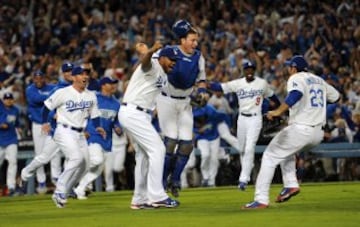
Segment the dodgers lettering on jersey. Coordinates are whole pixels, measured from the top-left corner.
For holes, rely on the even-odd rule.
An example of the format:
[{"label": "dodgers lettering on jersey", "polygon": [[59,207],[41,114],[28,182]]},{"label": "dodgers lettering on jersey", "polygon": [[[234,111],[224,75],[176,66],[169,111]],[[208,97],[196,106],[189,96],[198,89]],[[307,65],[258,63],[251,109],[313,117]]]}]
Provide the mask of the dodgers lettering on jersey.
[{"label": "dodgers lettering on jersey", "polygon": [[271,97],[275,93],[271,89],[269,85],[264,79],[255,76],[255,79],[249,83],[246,80],[246,78],[242,78],[224,83],[221,84],[223,90],[225,94],[231,92],[235,92],[238,98],[239,108],[239,112],[261,115],[261,110],[264,97]]},{"label": "dodgers lettering on jersey", "polygon": [[96,143],[100,144],[105,151],[111,151],[112,145],[112,130],[116,124],[119,126],[117,121],[115,122],[116,117],[120,107],[120,103],[113,97],[105,96],[98,92],[97,91],[96,95],[98,102],[98,106],[100,113],[100,124],[106,132],[106,138],[104,139],[96,130],[91,121],[89,121],[86,130],[89,134],[88,143]]},{"label": "dodgers lettering on jersey", "polygon": [[97,100],[94,92],[90,91],[86,89],[82,92],[78,92],[73,86],[69,86],[58,90],[47,99],[46,99],[44,103],[49,110],[57,109],[57,122],[63,124],[71,126],[80,128],[84,128],[87,124],[87,120],[89,117],[94,118],[101,116],[97,106]]},{"label": "dodgers lettering on jersey", "polygon": [[86,101],[82,100],[78,102],[76,102],[72,100],[69,100],[65,102],[66,109],[69,113],[70,112],[78,110],[81,110],[90,108],[94,103],[94,102],[90,100],[91,101]]},{"label": "dodgers lettering on jersey", "polygon": [[30,121],[40,124],[43,123],[42,120],[42,114],[41,116],[43,105],[44,107],[44,101],[49,95],[51,91],[56,86],[52,84],[46,84],[42,87],[41,88],[37,88],[34,84],[32,84],[27,87],[26,92],[26,97],[28,104],[28,110],[27,110]]},{"label": "dodgers lettering on jersey", "polygon": [[151,69],[146,72],[145,73],[142,69],[140,64],[134,72],[129,83],[126,91],[123,98],[123,102],[130,103],[151,110],[155,109],[155,97],[160,93],[160,89],[163,87],[166,82],[166,75],[159,63],[157,59],[151,59],[151,65],[152,65]]},{"label": "dodgers lettering on jersey", "polygon": [[325,124],[326,116],[326,103],[328,99],[330,102],[334,102],[339,98],[339,94],[336,89],[329,85],[321,78],[311,73],[307,72],[301,72],[291,76],[287,83],[287,89],[289,94],[293,90],[300,91],[303,95],[301,99],[290,108],[289,113],[289,124],[296,123],[312,126],[323,124]]},{"label": "dodgers lettering on jersey", "polygon": [[4,129],[0,129],[0,146],[7,146],[11,144],[17,144],[18,142],[17,136],[16,129],[19,125],[19,109],[14,106],[9,107],[11,108],[6,108],[3,104],[1,100],[0,103],[0,124],[7,124],[8,128]]}]

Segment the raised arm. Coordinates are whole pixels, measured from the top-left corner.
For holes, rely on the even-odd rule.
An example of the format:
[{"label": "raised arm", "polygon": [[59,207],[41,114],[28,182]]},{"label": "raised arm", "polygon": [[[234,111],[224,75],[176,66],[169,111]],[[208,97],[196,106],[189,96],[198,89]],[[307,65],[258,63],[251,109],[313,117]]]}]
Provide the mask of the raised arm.
[{"label": "raised arm", "polygon": [[148,49],[141,58],[141,67],[143,71],[148,71],[151,67],[151,58],[153,54],[154,53],[161,48],[162,48],[162,45],[160,41],[156,41],[151,48]]}]

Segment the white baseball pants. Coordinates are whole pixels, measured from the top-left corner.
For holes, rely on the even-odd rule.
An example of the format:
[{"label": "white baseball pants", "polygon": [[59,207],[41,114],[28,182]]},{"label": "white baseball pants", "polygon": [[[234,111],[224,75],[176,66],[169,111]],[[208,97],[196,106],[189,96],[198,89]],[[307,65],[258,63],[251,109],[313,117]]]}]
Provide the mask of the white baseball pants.
[{"label": "white baseball pants", "polygon": [[36,155],[34,159],[24,168],[23,168],[21,172],[21,176],[22,180],[27,181],[28,181],[29,178],[33,176],[35,171],[46,164],[50,161],[52,182],[55,184],[61,173],[62,168],[61,161],[61,155],[60,150],[58,146],[50,135],[48,135],[45,139],[42,152],[41,153]]},{"label": "white baseball pants", "polygon": [[151,123],[151,115],[136,109],[136,106],[128,104],[121,107],[118,116],[120,123],[131,140],[134,146],[136,154],[135,155],[136,162],[135,171],[135,186],[132,200],[132,204],[152,203],[166,199],[168,196],[164,190],[162,183],[163,170],[165,151],[165,146],[160,136]]},{"label": "white baseball pants", "polygon": [[88,158],[88,147],[86,139],[83,133],[80,133],[69,128],[65,128],[60,124],[57,125],[54,136],[54,140],[58,145],[61,150],[64,154],[66,159],[66,163],[63,171],[59,177],[56,186],[55,193],[68,193],[74,186],[78,182],[85,172],[87,168]]},{"label": "white baseball pants", "polygon": [[162,95],[157,96],[157,112],[159,120],[159,124],[163,135],[173,139],[189,141],[193,139],[193,120],[192,107],[190,104],[190,98],[182,99],[174,99],[170,97]]},{"label": "white baseball pants", "polygon": [[[45,140],[47,135],[43,133],[41,128],[42,126],[43,125],[33,122],[32,123],[32,136],[34,144],[34,150],[35,156],[37,156],[42,152]],[[44,168],[43,164],[36,169],[36,178],[38,183],[42,183],[46,182],[46,177]]]},{"label": "white baseball pants", "polygon": [[275,136],[267,147],[262,157],[262,161],[259,173],[258,174],[256,182],[255,197],[255,201],[265,204],[269,204],[269,197],[270,185],[272,181],[276,167],[280,164],[283,180],[284,187],[300,187],[296,177],[296,171],[295,154],[302,150],[306,150],[318,145],[322,141],[324,133],[321,128],[321,125],[315,127],[296,124],[292,124],[283,129]]},{"label": "white baseball pants", "polygon": [[255,147],[261,131],[262,125],[262,116],[260,115],[248,117],[239,114],[237,124],[237,135],[239,143],[239,147],[241,166],[241,172],[239,178],[239,182],[243,182],[248,183],[251,178],[251,173],[254,166]]},{"label": "white baseball pants", "polygon": [[217,127],[220,137],[226,141],[227,143],[238,151],[239,151],[239,140],[235,136],[231,134],[229,127],[225,122],[220,122]]},{"label": "white baseball pants", "polygon": [[211,141],[203,139],[197,141],[197,146],[200,151],[201,155],[201,163],[202,183],[207,182],[208,187],[209,186],[215,186],[215,181],[218,170],[219,164],[219,159],[218,159],[220,147],[220,138],[217,138]]},{"label": "white baseball pants", "polygon": [[85,174],[81,179],[76,189],[78,191],[84,194],[87,187],[90,184],[99,176],[100,176],[103,170],[105,157],[104,159],[104,152],[105,152],[102,148],[100,144],[95,143],[91,143],[88,147],[89,159],[89,166],[88,170]]},{"label": "white baseball pants", "polygon": [[126,155],[127,140],[125,134],[123,133],[120,137],[118,136],[113,134],[113,141],[112,148],[111,152],[105,152],[105,164],[104,173],[105,185],[106,185],[105,189],[107,192],[111,192],[115,190],[114,181],[114,177],[113,172],[117,172],[119,173],[124,170],[124,167]]},{"label": "white baseball pants", "polygon": [[17,161],[18,145],[16,144],[11,144],[5,147],[1,146],[0,147],[0,165],[1,167],[5,158],[8,162],[8,164],[6,182],[8,189],[16,189],[16,181],[17,165]]}]

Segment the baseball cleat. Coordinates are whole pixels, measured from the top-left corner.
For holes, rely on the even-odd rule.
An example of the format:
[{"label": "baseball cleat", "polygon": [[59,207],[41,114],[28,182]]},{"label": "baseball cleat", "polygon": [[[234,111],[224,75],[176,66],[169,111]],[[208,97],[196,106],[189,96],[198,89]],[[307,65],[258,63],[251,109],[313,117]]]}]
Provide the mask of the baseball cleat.
[{"label": "baseball cleat", "polygon": [[279,195],[277,197],[275,201],[275,202],[279,203],[284,202],[288,200],[292,197],[296,195],[300,192],[300,189],[298,188],[283,188]]},{"label": "baseball cleat", "polygon": [[238,188],[240,189],[238,190],[245,191],[246,190],[247,184],[248,183],[243,182],[239,182]]},{"label": "baseball cleat", "polygon": [[80,190],[77,188],[76,188],[72,191],[76,194],[76,198],[79,200],[85,200],[89,198],[87,197],[85,192]]},{"label": "baseball cleat", "polygon": [[180,202],[176,200],[174,200],[169,197],[167,199],[160,201],[152,203],[151,205],[156,208],[159,207],[174,208],[179,206],[180,204]]},{"label": "baseball cleat", "polygon": [[17,195],[16,190],[12,188],[8,190],[8,195],[9,197],[13,197]]},{"label": "baseball cleat", "polygon": [[153,209],[157,207],[155,207],[150,204],[145,203],[143,204],[131,204],[130,208],[134,210],[147,209]]},{"label": "baseball cleat", "polygon": [[179,195],[180,187],[176,186],[172,186],[171,189],[171,194],[175,197],[179,197]]},{"label": "baseball cleat", "polygon": [[27,192],[27,186],[28,182],[21,179],[19,185],[19,191],[21,195],[25,195]]},{"label": "baseball cleat", "polygon": [[57,207],[60,208],[64,208],[66,203],[67,203],[67,201],[66,197],[64,193],[55,193],[52,195],[52,199]]},{"label": "baseball cleat", "polygon": [[263,209],[268,208],[268,205],[266,204],[260,203],[256,201],[252,201],[254,202],[249,203],[242,207],[242,209],[246,210],[255,209]]},{"label": "baseball cleat", "polygon": [[46,183],[39,183],[38,187],[36,189],[37,193],[40,194],[46,194],[47,192],[47,190]]}]

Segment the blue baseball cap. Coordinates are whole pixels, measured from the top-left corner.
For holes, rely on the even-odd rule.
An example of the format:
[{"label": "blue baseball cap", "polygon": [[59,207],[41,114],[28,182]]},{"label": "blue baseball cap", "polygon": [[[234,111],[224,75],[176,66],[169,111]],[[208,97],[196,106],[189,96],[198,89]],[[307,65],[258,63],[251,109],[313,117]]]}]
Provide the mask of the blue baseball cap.
[{"label": "blue baseball cap", "polygon": [[113,84],[118,83],[118,80],[110,78],[111,77],[104,77],[99,81],[99,85],[101,86],[105,84]]},{"label": "blue baseball cap", "polygon": [[73,68],[72,71],[72,76],[74,76],[82,74],[84,72],[84,68],[80,66],[77,66]]},{"label": "blue baseball cap", "polygon": [[299,55],[295,55],[289,60],[285,62],[285,65],[288,66],[295,67],[299,72],[302,71],[307,71],[308,67],[308,63],[307,62],[304,58],[303,56]]},{"label": "blue baseball cap", "polygon": [[74,66],[72,63],[68,62],[65,63],[61,66],[62,72],[67,72],[72,71],[72,70]]},{"label": "blue baseball cap", "polygon": [[9,92],[5,92],[7,93],[4,93],[3,98],[4,99],[14,99],[13,94]]},{"label": "blue baseball cap", "polygon": [[250,61],[245,61],[247,62],[243,63],[243,65],[242,65],[244,70],[250,68],[255,69],[256,68],[255,64],[254,64]]},{"label": "blue baseball cap", "polygon": [[159,56],[160,57],[164,56],[165,57],[169,58],[170,60],[175,61],[179,59],[180,59],[180,57],[178,51],[177,51],[172,47],[168,46],[164,48],[160,51]]},{"label": "blue baseball cap", "polygon": [[40,76],[41,77],[45,75],[41,70],[36,70],[38,71],[35,71],[33,75],[36,76]]}]

